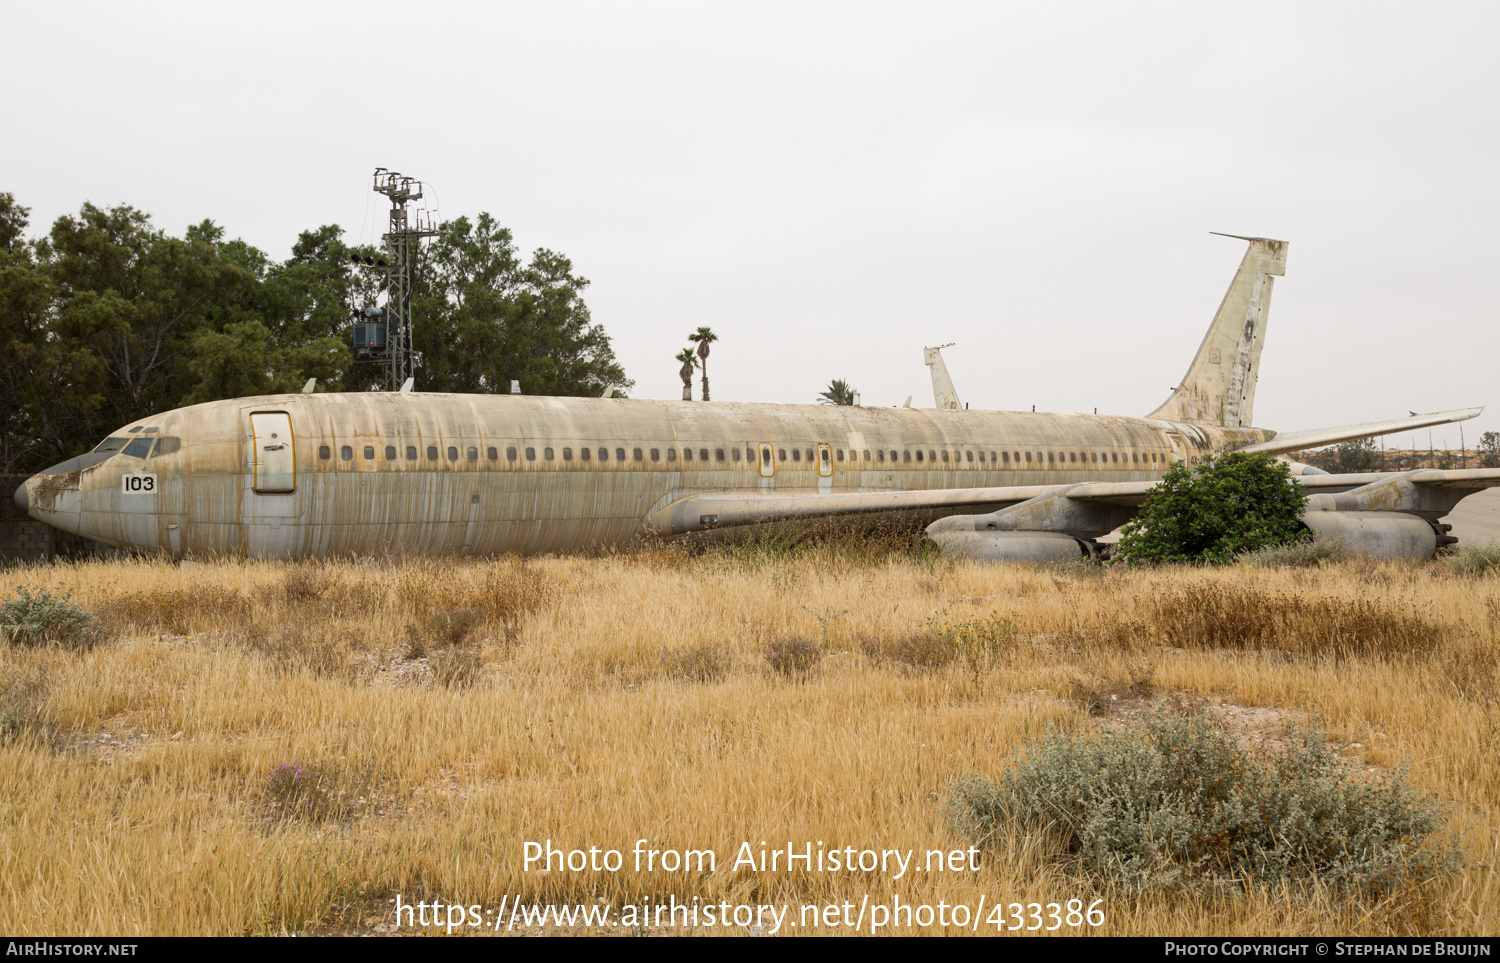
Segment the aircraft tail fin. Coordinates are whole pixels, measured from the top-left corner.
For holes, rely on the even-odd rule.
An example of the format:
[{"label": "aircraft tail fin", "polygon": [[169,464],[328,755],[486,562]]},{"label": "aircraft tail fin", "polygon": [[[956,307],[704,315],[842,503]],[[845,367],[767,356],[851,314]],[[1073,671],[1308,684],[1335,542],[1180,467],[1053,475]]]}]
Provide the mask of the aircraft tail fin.
[{"label": "aircraft tail fin", "polygon": [[936,408],[958,411],[962,406],[941,354],[942,348],[954,346],[951,343],[934,348],[924,348],[924,363],[930,367]]},{"label": "aircraft tail fin", "polygon": [[1160,420],[1203,423],[1231,427],[1250,427],[1258,368],[1270,304],[1273,278],[1284,274],[1288,242],[1265,238],[1224,235],[1248,241],[1248,248],[1189,369],[1169,399],[1147,417]]}]

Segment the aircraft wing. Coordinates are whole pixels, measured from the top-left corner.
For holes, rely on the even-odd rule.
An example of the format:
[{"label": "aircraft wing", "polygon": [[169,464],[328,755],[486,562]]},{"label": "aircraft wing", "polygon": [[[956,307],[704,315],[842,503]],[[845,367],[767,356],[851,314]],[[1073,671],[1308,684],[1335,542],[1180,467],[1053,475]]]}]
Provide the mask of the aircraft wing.
[{"label": "aircraft wing", "polygon": [[[967,530],[1054,532],[1084,539],[1098,538],[1128,521],[1157,481],[1141,481],[855,493],[711,492],[687,495],[666,505],[647,518],[642,532],[667,537],[764,522],[895,514],[937,519],[928,532]],[[1393,510],[1442,516],[1466,495],[1490,487],[1500,487],[1500,468],[1447,471],[1417,470],[1400,473],[1357,473],[1295,476],[1294,480],[1310,491],[1309,511]]]},{"label": "aircraft wing", "polygon": [[1330,428],[1278,433],[1268,441],[1250,445],[1236,450],[1243,453],[1278,454],[1422,428],[1472,419],[1482,413],[1483,407],[1425,414],[1379,422],[1357,424]]}]

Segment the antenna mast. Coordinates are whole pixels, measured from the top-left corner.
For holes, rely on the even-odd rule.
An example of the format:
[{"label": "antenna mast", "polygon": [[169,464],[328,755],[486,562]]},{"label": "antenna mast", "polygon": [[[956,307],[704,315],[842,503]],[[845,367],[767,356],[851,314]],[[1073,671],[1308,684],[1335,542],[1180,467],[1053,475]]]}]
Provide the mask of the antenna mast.
[{"label": "antenna mast", "polygon": [[386,316],[389,343],[389,390],[397,391],[408,378],[414,377],[415,354],[412,348],[412,321],[411,310],[413,254],[420,239],[437,235],[439,231],[431,220],[424,221],[420,213],[408,215],[407,203],[423,198],[422,181],[378,167],[373,176],[373,190],[388,197],[391,201],[390,230],[383,237],[387,253],[387,297]]}]

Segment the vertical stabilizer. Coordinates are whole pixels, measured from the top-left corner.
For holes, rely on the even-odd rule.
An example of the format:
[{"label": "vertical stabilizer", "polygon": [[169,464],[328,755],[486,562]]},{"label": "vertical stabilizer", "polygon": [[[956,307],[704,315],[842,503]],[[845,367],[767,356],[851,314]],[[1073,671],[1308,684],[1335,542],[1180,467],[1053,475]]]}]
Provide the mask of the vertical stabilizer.
[{"label": "vertical stabilizer", "polygon": [[1284,275],[1288,242],[1223,234],[1250,242],[1248,249],[1191,366],[1169,399],[1147,417],[1169,421],[1205,423],[1233,427],[1251,427],[1254,395],[1274,277]]},{"label": "vertical stabilizer", "polygon": [[949,375],[941,355],[942,348],[953,346],[951,343],[934,348],[924,348],[924,363],[930,367],[936,408],[958,411],[962,408],[954,385]]}]

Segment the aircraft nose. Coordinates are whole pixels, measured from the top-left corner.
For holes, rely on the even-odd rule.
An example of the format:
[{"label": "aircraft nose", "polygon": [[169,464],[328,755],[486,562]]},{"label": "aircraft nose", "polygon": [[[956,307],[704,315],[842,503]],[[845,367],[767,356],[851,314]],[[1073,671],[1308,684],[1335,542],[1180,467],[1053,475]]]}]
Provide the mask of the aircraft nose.
[{"label": "aircraft nose", "polygon": [[15,491],[13,495],[13,501],[20,512],[24,515],[29,514],[28,509],[29,501],[26,484],[22,483]]}]

